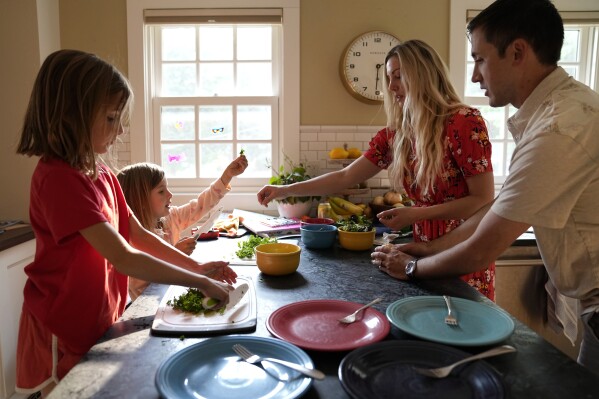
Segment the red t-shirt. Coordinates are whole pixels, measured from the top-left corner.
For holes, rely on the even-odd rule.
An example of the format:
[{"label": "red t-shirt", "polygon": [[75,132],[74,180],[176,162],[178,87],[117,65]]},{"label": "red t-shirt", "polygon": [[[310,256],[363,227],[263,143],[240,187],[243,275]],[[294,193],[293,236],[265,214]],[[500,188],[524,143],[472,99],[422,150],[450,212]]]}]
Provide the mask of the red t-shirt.
[{"label": "red t-shirt", "polygon": [[85,240],[79,231],[98,223],[109,222],[128,242],[129,238],[129,209],[116,177],[105,165],[99,165],[98,178],[94,180],[59,160],[40,160],[32,176],[30,200],[30,219],[36,238],[36,251],[34,261],[24,269],[28,277],[24,290],[24,306],[37,318],[73,352],[83,354],[87,352],[123,312],[127,299],[128,277],[120,273]]}]

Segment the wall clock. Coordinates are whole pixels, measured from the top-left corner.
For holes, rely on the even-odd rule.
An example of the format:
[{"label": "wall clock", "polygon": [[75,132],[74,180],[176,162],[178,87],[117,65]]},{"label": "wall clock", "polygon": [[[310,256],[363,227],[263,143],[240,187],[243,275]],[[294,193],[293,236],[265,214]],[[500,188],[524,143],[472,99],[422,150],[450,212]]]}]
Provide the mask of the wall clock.
[{"label": "wall clock", "polygon": [[383,76],[386,72],[384,62],[385,57],[390,49],[400,43],[400,40],[391,34],[381,31],[370,31],[362,34],[352,40],[342,54],[340,65],[340,74],[344,85],[351,95],[361,101],[371,104],[380,104],[383,100],[383,87],[384,83]]}]

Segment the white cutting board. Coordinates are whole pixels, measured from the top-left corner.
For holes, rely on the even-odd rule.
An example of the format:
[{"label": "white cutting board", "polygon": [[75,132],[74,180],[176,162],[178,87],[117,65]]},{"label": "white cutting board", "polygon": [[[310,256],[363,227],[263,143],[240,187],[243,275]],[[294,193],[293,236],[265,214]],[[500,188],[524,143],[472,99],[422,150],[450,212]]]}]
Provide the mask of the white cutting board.
[{"label": "white cutting board", "polygon": [[257,321],[256,295],[254,285],[250,277],[238,276],[237,281],[233,286],[237,287],[247,283],[247,291],[236,305],[232,307],[228,306],[222,315],[218,312],[208,315],[195,315],[173,309],[172,306],[167,305],[167,301],[172,300],[187,291],[188,287],[171,285],[162,299],[153,322],[151,331],[157,335],[206,335],[222,333],[230,333],[255,329]]}]

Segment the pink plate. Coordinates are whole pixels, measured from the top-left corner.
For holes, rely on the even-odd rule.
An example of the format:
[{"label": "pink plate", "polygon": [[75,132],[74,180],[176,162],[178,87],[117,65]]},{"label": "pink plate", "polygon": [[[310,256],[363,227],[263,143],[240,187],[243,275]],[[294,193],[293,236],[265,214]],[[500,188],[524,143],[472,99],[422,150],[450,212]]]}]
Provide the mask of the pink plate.
[{"label": "pink plate", "polygon": [[297,302],[281,307],[271,314],[266,323],[267,328],[272,335],[305,349],[323,351],[347,351],[379,341],[385,338],[390,330],[390,323],[382,313],[372,308],[368,308],[358,314],[357,321],[351,324],[343,324],[337,320],[358,309],[363,304],[338,300],[310,300]]}]

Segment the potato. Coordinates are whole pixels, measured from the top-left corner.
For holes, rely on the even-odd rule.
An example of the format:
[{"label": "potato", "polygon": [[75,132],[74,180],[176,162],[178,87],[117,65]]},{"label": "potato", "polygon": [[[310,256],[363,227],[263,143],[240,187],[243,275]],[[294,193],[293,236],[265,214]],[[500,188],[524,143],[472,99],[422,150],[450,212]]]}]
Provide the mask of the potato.
[{"label": "potato", "polygon": [[389,191],[384,194],[384,203],[391,206],[397,203],[403,202],[402,201],[402,194],[394,191]]}]

